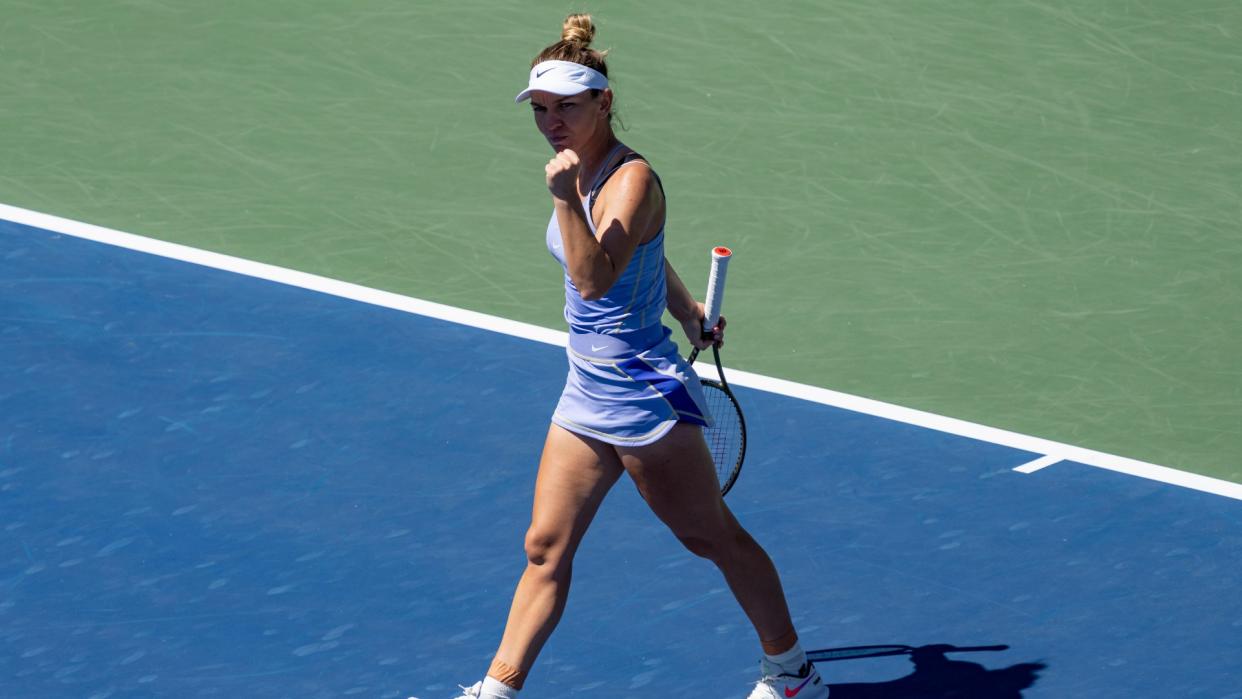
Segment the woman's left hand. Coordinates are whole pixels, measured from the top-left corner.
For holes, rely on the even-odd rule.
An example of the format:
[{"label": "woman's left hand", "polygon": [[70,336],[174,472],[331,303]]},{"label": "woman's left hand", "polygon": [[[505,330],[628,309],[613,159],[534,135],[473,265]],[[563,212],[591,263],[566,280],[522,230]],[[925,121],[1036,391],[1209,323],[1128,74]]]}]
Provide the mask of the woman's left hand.
[{"label": "woman's left hand", "polygon": [[705,315],[705,306],[701,303],[696,303],[698,310],[697,317],[689,320],[681,321],[683,329],[692,346],[700,350],[706,349],[714,345],[718,348],[722,347],[726,320],[724,316],[720,316],[716,326],[711,330],[711,334],[705,336],[703,332],[703,322]]}]

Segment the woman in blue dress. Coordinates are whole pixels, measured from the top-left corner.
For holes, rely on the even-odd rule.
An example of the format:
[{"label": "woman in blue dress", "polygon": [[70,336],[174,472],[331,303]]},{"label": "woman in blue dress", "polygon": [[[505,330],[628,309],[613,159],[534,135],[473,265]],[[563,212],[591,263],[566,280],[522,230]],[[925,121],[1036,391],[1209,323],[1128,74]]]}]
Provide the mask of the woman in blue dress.
[{"label": "woman in blue dress", "polygon": [[741,526],[725,504],[701,427],[711,420],[704,409],[698,378],[682,358],[661,318],[664,308],[679,322],[689,344],[702,349],[723,341],[724,319],[705,340],[702,333],[703,305],[694,299],[664,257],[665,198],[660,182],[647,161],[618,141],[612,127],[613,95],[603,54],[590,48],[595,29],[589,15],[572,15],[564,22],[562,40],[544,49],[533,62],[528,86],[516,99],[531,102],[536,126],[556,152],[543,173],[554,205],[546,239],[549,250],[564,268],[569,374],[545,441],[537,477],[531,524],[524,540],[528,564],[517,586],[500,646],[484,680],[466,689],[462,699],[515,699],[566,604],[574,554],[605,496],[622,475],[629,475],[648,505],[690,551],[715,563],[755,629],[763,651],[759,680],[750,699],[824,699],[829,692],[800,647],[777,572],[767,554]]}]

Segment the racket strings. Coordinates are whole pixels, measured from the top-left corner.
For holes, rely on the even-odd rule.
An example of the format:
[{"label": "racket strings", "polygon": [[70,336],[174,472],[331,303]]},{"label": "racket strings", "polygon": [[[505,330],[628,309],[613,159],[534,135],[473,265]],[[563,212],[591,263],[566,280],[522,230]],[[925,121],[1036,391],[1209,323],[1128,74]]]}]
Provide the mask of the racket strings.
[{"label": "racket strings", "polygon": [[744,438],[741,413],[733,398],[716,382],[703,381],[703,390],[707,409],[713,420],[713,426],[704,429],[704,435],[717,470],[718,476],[722,483],[730,479],[743,454]]}]

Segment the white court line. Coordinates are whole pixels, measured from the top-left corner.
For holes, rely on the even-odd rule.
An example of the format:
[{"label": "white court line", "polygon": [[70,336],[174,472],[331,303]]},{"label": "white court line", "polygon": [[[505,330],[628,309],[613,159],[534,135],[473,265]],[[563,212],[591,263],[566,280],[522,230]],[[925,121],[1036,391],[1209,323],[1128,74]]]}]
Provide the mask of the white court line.
[{"label": "white court line", "polygon": [[[84,239],[267,280],[562,347],[568,342],[565,332],[444,305],[337,280],[131,234],[11,206],[0,204],[0,218]],[[1235,499],[1242,500],[1242,485],[1153,464],[995,428],[826,389],[738,370],[729,370],[729,383],[753,388],[1047,456],[1031,463],[1039,463],[1047,459],[1066,460]]]},{"label": "white court line", "polygon": [[1049,455],[1014,468],[1013,470],[1020,473],[1031,474],[1050,466],[1066,460],[1059,455]]}]

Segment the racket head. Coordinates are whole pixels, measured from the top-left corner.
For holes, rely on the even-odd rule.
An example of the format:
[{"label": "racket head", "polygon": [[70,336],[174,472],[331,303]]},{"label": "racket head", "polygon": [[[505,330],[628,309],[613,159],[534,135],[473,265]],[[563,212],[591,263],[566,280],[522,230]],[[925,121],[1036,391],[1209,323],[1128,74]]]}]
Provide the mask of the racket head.
[{"label": "racket head", "polygon": [[703,432],[716,469],[722,495],[727,494],[738,478],[746,451],[746,433],[744,416],[735,397],[721,382],[709,379],[700,379],[707,410],[712,417],[713,426],[704,428]]}]

